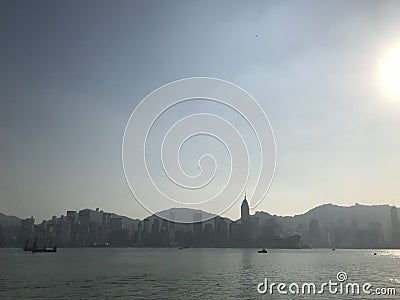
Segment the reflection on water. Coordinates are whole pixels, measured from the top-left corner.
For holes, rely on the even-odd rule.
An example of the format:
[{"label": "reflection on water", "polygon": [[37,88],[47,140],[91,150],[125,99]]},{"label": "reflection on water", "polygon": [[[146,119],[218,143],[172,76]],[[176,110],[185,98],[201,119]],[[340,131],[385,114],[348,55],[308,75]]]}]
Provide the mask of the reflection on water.
[{"label": "reflection on water", "polygon": [[[256,249],[161,249],[153,248],[147,249],[125,248],[76,248],[74,249],[60,249],[58,253],[40,254],[26,253],[19,249],[0,249],[0,298],[35,298],[60,297],[95,298],[128,297],[136,299],[199,299],[230,299],[234,298],[247,299],[291,299],[289,295],[283,296],[275,295],[259,295],[256,288],[258,283],[266,279],[277,282],[311,282],[320,283],[336,279],[336,274],[340,271],[347,272],[349,281],[362,283],[369,282],[377,287],[396,287],[400,295],[400,250],[340,250],[332,251],[327,249],[297,250],[269,250],[267,254],[258,254]],[[315,296],[320,299],[339,298],[341,296],[331,296],[327,294]],[[387,295],[379,299],[391,299]],[[356,299],[365,299],[364,295]],[[302,299],[298,294],[295,299]],[[310,300],[309,296],[302,298]]]},{"label": "reflection on water", "polygon": [[376,254],[380,256],[389,256],[393,258],[400,258],[400,250],[396,249],[392,249],[388,250],[381,250],[375,251]]}]

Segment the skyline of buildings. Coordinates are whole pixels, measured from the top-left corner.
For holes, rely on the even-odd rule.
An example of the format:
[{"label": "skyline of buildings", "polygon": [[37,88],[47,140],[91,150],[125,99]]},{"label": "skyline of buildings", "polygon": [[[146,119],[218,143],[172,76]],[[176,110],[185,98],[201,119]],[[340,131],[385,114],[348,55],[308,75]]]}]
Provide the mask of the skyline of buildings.
[{"label": "skyline of buildings", "polygon": [[[204,218],[201,212],[193,212],[193,223],[184,224],[166,220],[154,215],[148,217],[142,220],[134,220],[99,210],[83,209],[79,211],[70,210],[60,217],[55,216],[36,225],[33,217],[22,220],[18,231],[0,226],[0,246],[12,245],[13,235],[15,239],[14,245],[21,246],[28,240],[32,242],[37,236],[39,243],[45,245],[55,245],[62,247],[121,246],[146,247],[174,247],[178,246],[197,247],[256,247],[279,248],[304,248],[308,247],[325,248],[369,248],[400,247],[400,224],[397,207],[391,207],[387,214],[390,218],[390,231],[377,220],[372,219],[363,223],[355,218],[332,225],[327,225],[326,218],[313,216],[308,220],[290,224],[287,219],[258,212],[250,216],[248,203],[245,196],[240,208],[241,217],[237,220],[232,220],[219,216],[203,222],[198,222]],[[174,220],[174,212],[170,211],[170,219]]]}]

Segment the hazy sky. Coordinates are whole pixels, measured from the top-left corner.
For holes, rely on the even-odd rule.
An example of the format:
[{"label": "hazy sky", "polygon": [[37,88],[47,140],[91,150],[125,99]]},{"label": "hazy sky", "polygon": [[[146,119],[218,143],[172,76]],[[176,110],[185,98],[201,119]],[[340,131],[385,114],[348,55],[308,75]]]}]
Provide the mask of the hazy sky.
[{"label": "hazy sky", "polygon": [[[147,213],[132,197],[123,177],[121,158],[121,142],[126,123],[132,111],[141,99],[160,85],[182,78],[194,76],[209,76],[228,80],[244,88],[258,100],[270,119],[277,141],[277,172],[269,194],[257,209],[285,215],[302,213],[315,206],[329,202],[342,205],[392,203],[399,199],[400,165],[400,94],[392,95],[378,79],[378,67],[388,49],[400,42],[400,1],[394,1],[195,1],[0,1],[0,212],[24,217],[35,216],[38,220],[65,213],[66,209],[96,208],[142,219]],[[234,218],[239,217],[239,203],[224,215]]]}]

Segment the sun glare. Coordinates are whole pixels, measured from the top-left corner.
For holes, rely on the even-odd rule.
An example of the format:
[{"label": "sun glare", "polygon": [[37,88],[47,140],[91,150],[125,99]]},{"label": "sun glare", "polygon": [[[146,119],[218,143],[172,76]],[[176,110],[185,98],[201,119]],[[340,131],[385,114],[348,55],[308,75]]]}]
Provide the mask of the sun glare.
[{"label": "sun glare", "polygon": [[386,94],[392,98],[400,99],[400,43],[395,46],[387,50],[380,64],[379,69],[379,79],[383,87]]}]

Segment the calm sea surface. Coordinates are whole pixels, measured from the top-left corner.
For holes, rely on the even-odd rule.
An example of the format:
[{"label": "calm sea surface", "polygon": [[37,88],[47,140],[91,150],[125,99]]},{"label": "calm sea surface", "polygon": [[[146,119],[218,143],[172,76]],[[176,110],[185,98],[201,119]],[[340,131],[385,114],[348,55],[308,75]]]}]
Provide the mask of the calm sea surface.
[{"label": "calm sea surface", "polygon": [[[396,250],[304,250],[269,250],[269,254],[258,254],[256,249],[170,249],[150,248],[146,249],[130,248],[76,248],[74,249],[61,249],[56,253],[38,253],[34,254],[17,249],[0,249],[0,299],[19,298],[95,298],[166,299],[329,299],[400,299],[400,251]],[[298,283],[313,282],[319,285],[330,280],[337,282],[336,274],[341,271],[347,273],[348,278],[345,282],[355,282],[361,285],[367,282],[373,285],[373,289],[395,287],[397,296],[369,296],[362,294],[357,297],[342,294],[330,295],[327,288],[323,295],[279,295],[275,288],[273,294],[258,294],[257,284],[268,278],[268,282]]]}]

